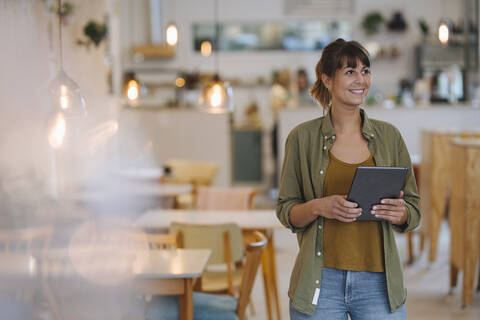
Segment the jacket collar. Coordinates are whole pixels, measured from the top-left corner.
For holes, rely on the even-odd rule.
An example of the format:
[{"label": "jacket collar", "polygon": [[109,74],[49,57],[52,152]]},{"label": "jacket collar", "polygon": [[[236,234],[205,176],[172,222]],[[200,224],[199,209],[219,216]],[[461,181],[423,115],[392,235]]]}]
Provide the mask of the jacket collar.
[{"label": "jacket collar", "polygon": [[[362,120],[362,133],[365,138],[369,140],[374,137],[374,132],[372,123],[369,119],[365,111],[360,107],[360,113]],[[322,134],[326,137],[330,138],[330,137],[335,135],[335,133],[332,122],[331,117],[331,110],[330,108],[322,119],[322,124],[321,128]]]}]

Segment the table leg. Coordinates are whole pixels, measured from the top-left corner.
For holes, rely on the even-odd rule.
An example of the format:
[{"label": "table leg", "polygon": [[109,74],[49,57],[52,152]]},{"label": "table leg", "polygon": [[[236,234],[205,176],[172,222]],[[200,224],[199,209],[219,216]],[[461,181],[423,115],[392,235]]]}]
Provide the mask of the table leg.
[{"label": "table leg", "polygon": [[271,299],[271,280],[269,255],[267,251],[268,245],[267,246],[262,255],[262,261],[261,259],[264,285],[265,297],[267,310],[268,320],[273,320],[272,304]]},{"label": "table leg", "polygon": [[407,264],[409,265],[413,263],[414,262],[413,245],[413,231],[411,231],[407,233],[408,247],[408,259]]},{"label": "table leg", "polygon": [[457,286],[458,274],[458,268],[452,263],[454,262],[450,262],[450,288],[451,290]]},{"label": "table leg", "polygon": [[179,300],[179,309],[180,319],[183,320],[193,320],[193,279],[189,278],[184,280],[184,284],[185,288],[183,295],[180,295]]},{"label": "table leg", "polygon": [[270,231],[268,237],[267,252],[268,252],[270,264],[269,265],[271,272],[271,281],[274,299],[275,299],[275,303],[277,314],[277,320],[281,320],[281,312],[279,300],[278,287],[276,267],[275,256],[275,252],[273,236],[273,231]]}]

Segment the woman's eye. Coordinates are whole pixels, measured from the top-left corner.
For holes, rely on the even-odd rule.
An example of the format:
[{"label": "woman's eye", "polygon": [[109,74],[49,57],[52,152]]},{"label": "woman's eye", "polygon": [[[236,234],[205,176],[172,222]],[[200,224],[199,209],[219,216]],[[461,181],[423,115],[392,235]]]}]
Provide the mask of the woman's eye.
[{"label": "woman's eye", "polygon": [[346,74],[348,75],[353,74],[353,70],[350,70],[346,71]]},{"label": "woman's eye", "polygon": [[370,70],[366,69],[361,72],[366,75],[366,74],[370,74]]}]

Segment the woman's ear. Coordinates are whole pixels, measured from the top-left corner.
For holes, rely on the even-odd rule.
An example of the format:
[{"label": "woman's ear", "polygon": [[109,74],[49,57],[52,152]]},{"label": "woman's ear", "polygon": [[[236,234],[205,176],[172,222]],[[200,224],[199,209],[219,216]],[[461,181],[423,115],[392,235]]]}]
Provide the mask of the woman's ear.
[{"label": "woman's ear", "polygon": [[322,73],[321,76],[321,80],[325,87],[330,91],[331,89],[332,78],[327,75],[324,73]]}]

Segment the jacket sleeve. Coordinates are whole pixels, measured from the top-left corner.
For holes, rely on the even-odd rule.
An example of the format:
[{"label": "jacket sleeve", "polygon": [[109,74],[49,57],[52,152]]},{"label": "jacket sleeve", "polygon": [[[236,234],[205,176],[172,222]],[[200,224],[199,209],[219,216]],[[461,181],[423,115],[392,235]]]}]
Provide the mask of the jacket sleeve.
[{"label": "jacket sleeve", "polygon": [[406,223],[400,226],[396,225],[392,225],[394,230],[402,233],[412,231],[420,224],[421,218],[421,214],[419,208],[419,204],[420,198],[418,193],[417,186],[409,153],[404,141],[399,131],[396,129],[397,136],[396,138],[398,155],[397,156],[397,166],[408,167],[408,171],[404,188],[404,196],[403,198],[405,202],[408,215]]},{"label": "jacket sleeve", "polygon": [[302,190],[302,184],[300,163],[299,156],[299,145],[298,132],[294,129],[287,138],[285,148],[285,154],[282,169],[279,192],[276,209],[277,216],[281,223],[295,233],[302,232],[306,228],[298,228],[291,224],[289,215],[291,210],[294,205],[304,203],[305,201]]}]

